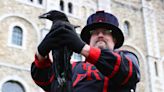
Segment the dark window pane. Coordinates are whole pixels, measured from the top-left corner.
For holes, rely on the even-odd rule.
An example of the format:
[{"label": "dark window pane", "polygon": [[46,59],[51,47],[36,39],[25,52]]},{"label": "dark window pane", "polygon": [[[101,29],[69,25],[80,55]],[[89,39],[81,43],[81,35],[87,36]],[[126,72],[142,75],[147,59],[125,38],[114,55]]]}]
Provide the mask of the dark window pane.
[{"label": "dark window pane", "polygon": [[38,2],[41,6],[43,4],[43,0],[38,0]]},{"label": "dark window pane", "polygon": [[130,35],[129,32],[129,23],[130,22],[126,21],[124,23],[124,32],[125,36],[129,36]]},{"label": "dark window pane", "polygon": [[72,7],[73,9],[72,3],[68,3],[68,12],[71,13],[72,13]]},{"label": "dark window pane", "polygon": [[158,76],[158,67],[157,62],[154,62],[155,72],[156,76]]},{"label": "dark window pane", "polygon": [[64,11],[64,1],[61,0],[60,3],[60,10]]}]

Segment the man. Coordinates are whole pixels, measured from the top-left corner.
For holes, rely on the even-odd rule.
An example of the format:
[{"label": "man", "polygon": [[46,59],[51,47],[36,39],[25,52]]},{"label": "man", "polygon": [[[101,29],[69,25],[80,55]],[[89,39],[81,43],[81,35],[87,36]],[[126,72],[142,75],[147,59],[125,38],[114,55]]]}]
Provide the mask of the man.
[{"label": "man", "polygon": [[140,78],[140,74],[138,60],[135,54],[131,52],[127,51],[114,51],[123,45],[124,39],[123,35],[120,29],[118,28],[119,24],[117,18],[113,15],[109,13],[102,11],[98,11],[90,16],[87,21],[87,25],[82,29],[81,35],[82,41],[78,36],[74,30],[73,26],[68,23],[60,23],[62,22],[57,23],[56,32],[49,32],[41,43],[38,47],[38,53],[36,53],[34,61],[32,65],[31,70],[32,77],[36,84],[48,92],[54,92],[53,87],[56,80],[55,76],[53,72],[54,67],[51,62],[48,56],[50,49],[55,48],[60,48],[66,46],[73,51],[81,54],[86,57],[85,62],[72,63],[72,71],[73,77],[72,75],[73,85],[73,92],[134,92],[136,87],[137,82],[139,82]]}]

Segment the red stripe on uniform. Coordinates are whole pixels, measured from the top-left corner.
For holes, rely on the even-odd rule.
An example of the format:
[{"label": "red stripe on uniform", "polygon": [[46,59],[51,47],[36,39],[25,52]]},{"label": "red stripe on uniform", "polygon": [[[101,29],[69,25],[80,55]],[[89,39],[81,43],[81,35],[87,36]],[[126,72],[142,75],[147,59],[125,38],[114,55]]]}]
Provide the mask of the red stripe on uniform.
[{"label": "red stripe on uniform", "polygon": [[104,83],[103,92],[109,92],[107,91],[108,89],[108,84],[109,78],[108,77],[104,77]]},{"label": "red stripe on uniform", "polygon": [[129,70],[128,75],[123,82],[122,85],[126,84],[132,75],[133,69],[133,67],[131,59],[130,60],[127,56],[126,59],[128,60],[129,64]]},{"label": "red stripe on uniform", "polygon": [[89,66],[88,67],[87,76],[87,80],[93,80],[91,77],[92,69],[91,68],[93,67]]},{"label": "red stripe on uniform", "polygon": [[48,79],[50,80],[46,82],[42,82],[34,80],[35,83],[42,86],[46,86],[50,84],[51,82],[52,84],[52,80],[53,81],[55,76],[53,74],[50,79]]},{"label": "red stripe on uniform", "polygon": [[77,76],[74,82],[73,83],[73,87],[77,85],[78,82],[84,78],[85,78],[86,74],[77,74]]},{"label": "red stripe on uniform", "polygon": [[117,58],[116,63],[114,67],[114,69],[111,74],[111,75],[108,76],[108,78],[112,78],[118,71],[121,63],[121,56],[119,54],[115,53],[113,53]]}]

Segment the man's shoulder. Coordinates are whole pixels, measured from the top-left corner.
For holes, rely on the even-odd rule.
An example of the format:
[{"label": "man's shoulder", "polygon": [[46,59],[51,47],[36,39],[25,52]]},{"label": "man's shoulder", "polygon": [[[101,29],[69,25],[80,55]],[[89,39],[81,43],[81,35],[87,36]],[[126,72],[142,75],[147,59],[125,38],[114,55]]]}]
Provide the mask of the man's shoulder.
[{"label": "man's shoulder", "polygon": [[134,52],[126,50],[118,50],[115,52],[122,53],[126,56],[129,56],[137,59],[138,61],[138,58],[136,54]]},{"label": "man's shoulder", "polygon": [[126,50],[118,50],[118,52],[122,52],[128,54],[134,54],[135,56],[134,52]]},{"label": "man's shoulder", "polygon": [[130,51],[126,50],[120,50],[117,52],[122,53],[127,57],[129,57],[134,63],[134,61],[137,62],[138,66],[139,64],[139,60],[136,54]]}]

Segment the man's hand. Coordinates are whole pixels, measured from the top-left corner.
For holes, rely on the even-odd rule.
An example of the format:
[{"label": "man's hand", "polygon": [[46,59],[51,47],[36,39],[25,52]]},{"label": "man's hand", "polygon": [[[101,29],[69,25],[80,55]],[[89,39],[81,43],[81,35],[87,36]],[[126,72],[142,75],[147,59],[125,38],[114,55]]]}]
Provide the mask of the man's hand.
[{"label": "man's hand", "polygon": [[64,22],[58,21],[50,31],[45,37],[42,41],[38,47],[38,50],[39,54],[43,56],[43,57],[47,55],[49,55],[47,54],[51,51],[49,50],[61,48],[65,46],[69,46],[67,47],[69,48],[75,52],[78,53],[80,53],[85,44],[85,42],[84,42],[80,39],[78,35],[75,31],[74,26],[67,22]]},{"label": "man's hand", "polygon": [[58,48],[62,46],[68,46],[68,48],[69,48],[75,52],[78,53],[80,53],[85,44],[85,42],[84,42],[80,39],[78,35],[75,31],[74,27],[69,23],[68,22],[64,22],[59,28],[58,26],[58,31],[55,32],[55,37],[54,37],[56,41],[55,41],[58,46],[55,48]]},{"label": "man's hand", "polygon": [[38,48],[38,52],[41,56],[45,57],[47,55],[49,54],[47,53],[51,52],[49,51],[60,46],[56,45],[58,44],[56,40],[59,39],[55,37],[57,31],[59,31],[57,27],[60,26],[58,24],[54,26],[58,26],[52,29],[54,30],[50,30],[50,31],[45,37],[39,45]]}]

